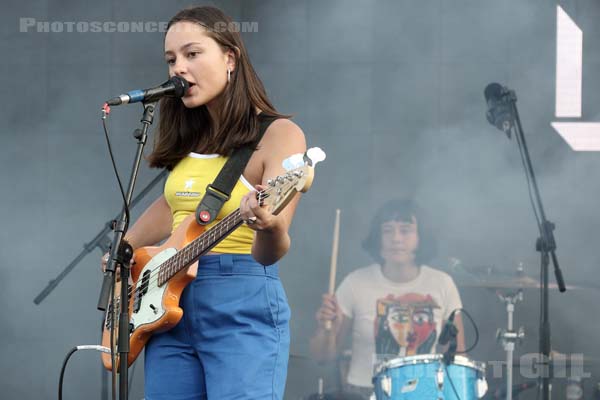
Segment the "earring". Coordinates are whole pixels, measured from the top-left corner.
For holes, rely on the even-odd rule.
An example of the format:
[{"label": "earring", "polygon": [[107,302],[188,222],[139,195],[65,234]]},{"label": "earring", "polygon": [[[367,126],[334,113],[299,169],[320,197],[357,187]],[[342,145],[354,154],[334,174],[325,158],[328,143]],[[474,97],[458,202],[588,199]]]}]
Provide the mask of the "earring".
[{"label": "earring", "polygon": [[231,69],[228,68],[227,71],[227,82],[229,83],[231,79]]}]

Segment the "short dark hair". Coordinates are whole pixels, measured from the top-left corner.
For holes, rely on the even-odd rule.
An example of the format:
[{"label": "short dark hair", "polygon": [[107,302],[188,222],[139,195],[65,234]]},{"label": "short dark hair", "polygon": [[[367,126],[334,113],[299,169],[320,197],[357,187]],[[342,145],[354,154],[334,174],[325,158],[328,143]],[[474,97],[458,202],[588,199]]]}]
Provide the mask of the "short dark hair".
[{"label": "short dark hair", "polygon": [[395,221],[412,222],[413,217],[416,219],[419,238],[419,245],[415,255],[415,262],[419,265],[425,264],[435,257],[437,250],[436,242],[430,230],[426,217],[417,204],[411,199],[393,199],[383,204],[377,211],[371,222],[369,233],[362,243],[362,247],[379,263],[383,265],[384,260],[381,256],[381,238],[382,224],[389,221]]}]

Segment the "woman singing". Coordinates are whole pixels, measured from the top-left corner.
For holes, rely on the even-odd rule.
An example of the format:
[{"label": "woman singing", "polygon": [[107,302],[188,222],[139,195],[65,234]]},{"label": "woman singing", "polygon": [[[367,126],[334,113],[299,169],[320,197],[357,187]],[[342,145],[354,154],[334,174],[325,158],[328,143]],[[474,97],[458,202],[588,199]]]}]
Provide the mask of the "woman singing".
[{"label": "woman singing", "polygon": [[[196,7],[181,10],[169,22],[164,42],[165,58],[169,76],[180,76],[189,82],[190,87],[182,98],[163,98],[160,103],[160,121],[153,151],[149,156],[150,166],[170,170],[163,193],[143,214],[126,234],[126,240],[135,248],[154,245],[168,237],[187,216],[194,213],[207,185],[212,183],[232,151],[248,144],[255,150],[227,201],[212,225],[239,207],[246,222],[199,260],[197,277],[182,293],[180,304],[184,311],[182,320],[171,330],[153,335],[145,348],[145,396],[146,400],[229,399],[283,399],[290,340],[289,325],[290,311],[278,274],[277,263],[291,247],[288,232],[298,200],[298,196],[277,216],[257,203],[256,190],[263,190],[267,180],[283,173],[282,161],[293,154],[306,152],[303,131],[286,116],[279,114],[269,100],[261,82],[253,68],[239,33],[230,29],[232,20],[220,10],[212,7]],[[266,120],[271,122],[259,141],[259,125]]]}]

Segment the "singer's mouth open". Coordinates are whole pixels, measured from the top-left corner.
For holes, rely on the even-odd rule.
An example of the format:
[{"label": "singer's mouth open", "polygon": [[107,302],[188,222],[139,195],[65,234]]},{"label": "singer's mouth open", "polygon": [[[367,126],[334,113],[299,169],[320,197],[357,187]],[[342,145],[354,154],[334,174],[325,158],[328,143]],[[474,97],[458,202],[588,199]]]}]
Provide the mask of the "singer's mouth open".
[{"label": "singer's mouth open", "polygon": [[188,82],[188,84],[189,84],[187,89],[185,95],[188,95],[191,91],[194,86],[196,86],[196,84],[194,83]]}]

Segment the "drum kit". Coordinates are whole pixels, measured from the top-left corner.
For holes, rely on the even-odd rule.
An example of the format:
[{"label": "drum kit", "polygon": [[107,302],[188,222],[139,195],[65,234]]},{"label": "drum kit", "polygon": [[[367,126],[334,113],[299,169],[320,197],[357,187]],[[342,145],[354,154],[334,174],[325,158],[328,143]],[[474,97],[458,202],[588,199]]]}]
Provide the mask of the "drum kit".
[{"label": "drum kit", "polygon": [[[373,379],[373,393],[368,400],[473,400],[483,398],[488,390],[486,378],[486,363],[475,361],[461,355],[455,355],[450,363],[443,354],[423,354],[390,359],[379,364],[375,369]],[[523,265],[519,264],[515,274],[509,276],[496,272],[493,268],[483,267],[468,269],[455,264],[450,271],[461,289],[470,288],[486,289],[495,291],[497,298],[506,306],[507,326],[497,330],[496,339],[506,353],[505,376],[505,387],[488,394],[487,398],[512,400],[514,393],[538,386],[537,380],[518,385],[513,385],[513,367],[520,365],[513,360],[513,354],[517,345],[524,339],[525,333],[522,327],[515,329],[513,318],[516,305],[523,300],[523,291],[541,288],[539,281],[525,275]],[[347,399],[351,400],[365,398],[344,391],[323,393],[321,388],[318,392],[302,399],[309,400],[336,400]],[[567,289],[599,288],[586,285],[567,286]],[[550,290],[559,288],[555,285],[550,285]]]}]

